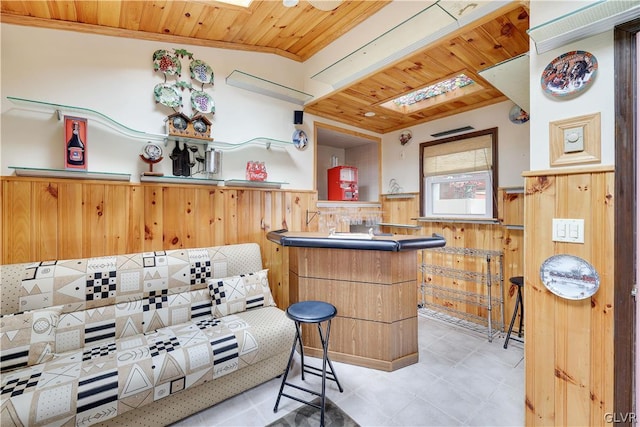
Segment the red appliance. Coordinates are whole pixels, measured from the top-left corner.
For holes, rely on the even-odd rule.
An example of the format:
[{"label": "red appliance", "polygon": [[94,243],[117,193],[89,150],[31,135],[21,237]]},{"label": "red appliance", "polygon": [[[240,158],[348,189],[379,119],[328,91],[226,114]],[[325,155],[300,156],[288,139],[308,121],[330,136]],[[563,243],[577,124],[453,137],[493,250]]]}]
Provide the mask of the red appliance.
[{"label": "red appliance", "polygon": [[332,168],[328,169],[327,173],[328,177],[328,200],[353,201],[358,201],[358,172],[356,167],[346,166],[337,166]]}]

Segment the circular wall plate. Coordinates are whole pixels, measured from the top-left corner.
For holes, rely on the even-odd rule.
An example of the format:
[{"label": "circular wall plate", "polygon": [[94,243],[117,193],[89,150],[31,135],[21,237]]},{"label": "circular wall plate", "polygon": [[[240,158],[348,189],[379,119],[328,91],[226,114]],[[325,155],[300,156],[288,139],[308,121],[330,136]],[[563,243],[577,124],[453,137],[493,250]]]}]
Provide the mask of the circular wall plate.
[{"label": "circular wall plate", "polygon": [[294,145],[297,149],[301,150],[305,149],[308,144],[308,139],[306,133],[302,130],[295,130],[292,137],[292,142],[293,140]]},{"label": "circular wall plate", "polygon": [[594,267],[589,263],[583,259],[575,256],[563,254],[552,256],[546,259],[541,266],[540,271],[540,276],[542,281],[547,289],[556,295],[563,298],[573,300],[580,300],[588,298],[595,294],[599,287],[600,281],[599,276]]},{"label": "circular wall plate", "polygon": [[542,73],[541,80],[541,86],[545,93],[554,97],[567,97],[576,95],[587,89],[597,74],[598,64],[596,59],[591,53],[583,51],[572,51],[559,56],[549,63]]}]

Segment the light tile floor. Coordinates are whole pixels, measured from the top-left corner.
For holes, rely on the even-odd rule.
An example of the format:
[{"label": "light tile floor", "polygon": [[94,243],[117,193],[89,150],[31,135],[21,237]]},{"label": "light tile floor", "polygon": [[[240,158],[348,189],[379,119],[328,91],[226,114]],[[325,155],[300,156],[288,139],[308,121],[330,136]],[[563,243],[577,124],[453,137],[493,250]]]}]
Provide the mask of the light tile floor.
[{"label": "light tile floor", "polygon": [[[437,320],[419,316],[419,362],[393,372],[385,372],[334,362],[334,367],[344,389],[343,393],[339,392],[335,383],[327,381],[327,396],[362,426],[524,426],[524,352],[522,343],[511,340],[507,350],[503,349],[504,335],[497,335],[490,344],[485,335]],[[273,409],[281,380],[277,378],[216,405],[179,422],[174,426],[263,426],[283,416],[302,404],[282,397],[278,412],[274,414]],[[297,358],[289,380],[300,382],[299,360]],[[320,387],[320,379],[312,375],[306,375],[306,387],[313,383]]]}]

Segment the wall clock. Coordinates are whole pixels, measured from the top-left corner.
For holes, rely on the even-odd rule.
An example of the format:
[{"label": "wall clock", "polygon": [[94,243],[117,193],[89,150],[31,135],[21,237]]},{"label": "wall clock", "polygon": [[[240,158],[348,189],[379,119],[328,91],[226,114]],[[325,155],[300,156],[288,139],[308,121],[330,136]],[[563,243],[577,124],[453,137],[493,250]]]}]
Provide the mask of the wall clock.
[{"label": "wall clock", "polygon": [[167,126],[167,133],[171,136],[188,136],[189,118],[185,115],[181,113],[175,113],[168,116],[166,120]]},{"label": "wall clock", "polygon": [[163,152],[162,147],[158,144],[150,142],[143,147],[140,156],[143,161],[149,165],[149,171],[143,173],[143,175],[148,176],[162,176],[163,173],[153,171],[153,165],[159,162],[163,159]]}]

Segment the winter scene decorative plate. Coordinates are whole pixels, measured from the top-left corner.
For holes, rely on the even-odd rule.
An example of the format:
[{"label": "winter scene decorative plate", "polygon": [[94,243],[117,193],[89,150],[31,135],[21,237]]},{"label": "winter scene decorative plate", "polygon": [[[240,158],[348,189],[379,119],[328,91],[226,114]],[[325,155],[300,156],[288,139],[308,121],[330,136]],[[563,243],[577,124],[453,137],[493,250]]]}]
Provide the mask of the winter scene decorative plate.
[{"label": "winter scene decorative plate", "polygon": [[540,276],[542,281],[549,291],[558,296],[566,299],[575,300],[580,300],[588,298],[595,294],[599,287],[600,281],[598,274],[593,266],[583,259],[572,255],[561,254],[552,256],[546,259],[543,263],[540,269]]}]

